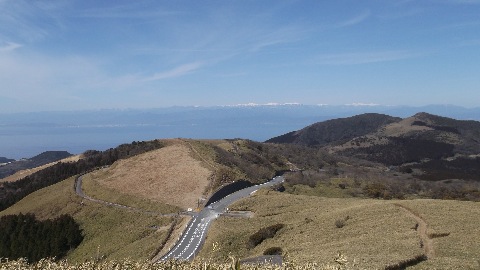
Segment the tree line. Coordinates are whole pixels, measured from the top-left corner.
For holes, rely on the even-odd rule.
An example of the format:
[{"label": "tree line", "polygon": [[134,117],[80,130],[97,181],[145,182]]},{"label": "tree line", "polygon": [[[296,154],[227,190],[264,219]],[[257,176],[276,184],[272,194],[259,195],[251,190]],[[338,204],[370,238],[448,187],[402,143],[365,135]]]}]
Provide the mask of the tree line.
[{"label": "tree line", "polygon": [[40,189],[57,183],[70,177],[90,171],[102,166],[107,166],[112,164],[116,161],[163,147],[164,143],[158,140],[151,141],[133,142],[130,144],[123,144],[115,148],[112,148],[105,151],[100,151],[90,150],[85,152],[83,158],[76,162],[66,163],[58,163],[52,166],[48,167],[22,179],[14,182],[4,182],[0,187],[0,211],[9,207],[28,195]]},{"label": "tree line", "polygon": [[83,238],[81,231],[78,225],[70,215],[64,215],[52,220],[38,221],[34,214],[20,214],[18,215],[8,215],[0,218],[0,258],[16,259],[25,258],[32,262],[36,262],[44,258],[54,258],[59,259],[65,256],[69,250],[76,248],[82,242]]}]

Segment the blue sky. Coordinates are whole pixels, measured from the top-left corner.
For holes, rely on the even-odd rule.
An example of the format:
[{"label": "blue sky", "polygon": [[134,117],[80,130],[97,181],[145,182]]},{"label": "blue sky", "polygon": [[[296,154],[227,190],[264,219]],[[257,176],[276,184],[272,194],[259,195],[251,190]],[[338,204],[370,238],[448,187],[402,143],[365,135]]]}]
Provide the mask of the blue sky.
[{"label": "blue sky", "polygon": [[203,106],[254,103],[352,104],[357,103],[391,105],[451,104],[469,107],[480,106],[480,0],[374,0],[250,1],[100,1],[96,0],[44,1],[0,0],[0,113],[111,108],[144,108],[197,105]]}]

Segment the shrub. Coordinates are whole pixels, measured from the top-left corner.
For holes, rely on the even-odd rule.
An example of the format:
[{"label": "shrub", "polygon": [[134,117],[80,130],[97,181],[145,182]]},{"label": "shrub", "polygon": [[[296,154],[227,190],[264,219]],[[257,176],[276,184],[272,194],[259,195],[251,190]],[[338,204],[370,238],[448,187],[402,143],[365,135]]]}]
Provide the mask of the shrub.
[{"label": "shrub", "polygon": [[406,259],[396,263],[389,265],[388,265],[383,269],[388,270],[406,269],[407,267],[416,265],[428,259],[426,255],[422,254],[409,259]]},{"label": "shrub", "polygon": [[250,236],[247,244],[247,248],[251,249],[254,248],[265,240],[269,238],[273,238],[278,231],[284,227],[284,224],[276,224],[268,227],[262,228],[258,231]]},{"label": "shrub", "polygon": [[283,251],[281,247],[269,247],[271,248],[267,248],[263,253],[263,255],[282,255]]},{"label": "shrub", "polygon": [[364,191],[367,196],[373,198],[378,198],[385,197],[386,194],[385,193],[387,190],[386,186],[382,183],[381,183],[375,182],[377,183],[369,183],[364,187]]},{"label": "shrub", "polygon": [[343,219],[337,219],[335,222],[335,226],[338,228],[342,228],[346,225],[346,221]]},{"label": "shrub", "polygon": [[428,233],[428,237],[431,239],[445,237],[450,235],[450,233],[449,232],[446,232],[442,233]]}]

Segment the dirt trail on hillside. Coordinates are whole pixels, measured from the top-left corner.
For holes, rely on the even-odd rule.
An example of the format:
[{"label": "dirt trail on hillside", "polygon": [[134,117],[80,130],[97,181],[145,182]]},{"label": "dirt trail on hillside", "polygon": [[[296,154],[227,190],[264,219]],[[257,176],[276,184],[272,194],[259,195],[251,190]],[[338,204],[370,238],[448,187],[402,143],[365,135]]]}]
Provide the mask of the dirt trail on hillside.
[{"label": "dirt trail on hillside", "polygon": [[418,225],[417,229],[416,229],[422,242],[425,254],[427,258],[428,259],[432,259],[435,255],[435,253],[432,240],[428,235],[428,225],[426,221],[417,213],[411,209],[407,207],[400,204],[395,203],[395,205],[401,208],[411,217],[416,220],[416,221]]}]

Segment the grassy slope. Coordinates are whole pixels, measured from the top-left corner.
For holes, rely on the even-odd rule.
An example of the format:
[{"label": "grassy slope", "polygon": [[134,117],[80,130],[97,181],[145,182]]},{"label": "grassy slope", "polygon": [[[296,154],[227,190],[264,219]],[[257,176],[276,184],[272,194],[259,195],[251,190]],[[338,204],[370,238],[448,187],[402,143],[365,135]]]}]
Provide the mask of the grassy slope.
[{"label": "grassy slope", "polygon": [[[79,198],[73,191],[74,178],[72,178],[33,193],[0,214],[1,215],[32,212],[40,219],[53,218],[62,214],[71,214],[80,225],[86,237],[80,246],[68,256],[68,260],[79,261],[101,258],[114,259],[132,258],[136,260],[148,259],[154,255],[165,238],[173,219],[166,217],[156,217],[149,214],[135,213],[102,205]],[[118,162],[108,168],[84,176],[83,185],[84,192],[88,195],[105,201],[117,203],[149,211],[164,213],[177,213],[181,208],[150,199],[146,196],[132,194],[131,187],[127,190],[110,189],[103,182],[107,180],[112,181],[117,180],[111,176],[120,173],[124,176],[128,176],[127,180],[139,182],[145,180],[145,174],[153,179],[159,179],[158,175],[151,176],[152,173],[164,173],[165,169],[158,172],[162,164],[174,161],[176,156],[170,156],[169,153],[162,154],[162,149],[120,161],[124,166],[118,167]],[[187,161],[201,168],[199,161],[208,168],[207,162],[213,164],[213,155],[211,148],[200,142],[176,140],[167,140],[169,145],[187,146],[191,151],[187,154],[194,158]],[[128,174],[128,169],[136,173],[135,177]],[[131,183],[137,185],[142,183]],[[200,189],[199,194],[204,191]]]},{"label": "grassy slope", "polygon": [[171,218],[157,217],[146,214],[136,213],[109,207],[86,201],[81,205],[81,198],[77,197],[73,190],[74,179],[71,178],[31,194],[12,207],[0,213],[2,215],[32,212],[40,219],[52,218],[64,214],[71,214],[80,225],[85,236],[84,240],[79,247],[68,255],[68,259],[74,261],[83,261],[87,259],[95,259],[99,257],[110,259],[120,259],[129,257],[138,260],[143,260],[153,256],[156,250],[166,235],[166,230],[171,222]]},{"label": "grassy slope", "polygon": [[480,228],[478,225],[480,222],[480,203],[476,202],[453,201],[433,200],[413,200],[409,201],[401,201],[400,204],[408,207],[419,214],[429,225],[428,234],[450,234],[447,236],[433,239],[435,254],[434,258],[424,263],[418,265],[415,269],[435,268],[440,269],[453,269],[457,268],[470,269],[480,269]]},{"label": "grassy slope", "polygon": [[192,157],[194,154],[190,147],[181,141],[174,142],[173,139],[170,145],[160,149],[151,151],[126,159],[118,161],[108,168],[91,174],[93,180],[102,186],[121,193],[177,206],[184,209],[197,207],[197,200],[201,197],[209,182],[209,178],[212,172],[208,169],[199,161]]},{"label": "grassy slope", "polygon": [[[480,267],[477,257],[480,247],[480,229],[476,226],[480,221],[478,203],[434,200],[387,201],[350,198],[346,199],[284,194],[275,192],[259,191],[254,197],[240,202],[231,208],[255,211],[255,217],[251,219],[221,218],[214,222],[200,257],[225,260],[230,254],[240,258],[261,255],[266,248],[278,246],[283,248],[291,259],[306,262],[331,263],[339,252],[346,256],[350,265],[355,264],[364,268],[380,267],[423,253],[418,234],[413,228],[416,222],[394,203],[399,203],[420,214],[429,225],[429,231],[435,233],[451,233],[446,237],[433,239],[436,256],[416,266],[417,269],[431,268]],[[83,243],[67,257],[71,260],[77,262],[104,256],[108,259],[121,259],[128,257],[138,260],[149,259],[166,236],[166,231],[172,220],[108,207],[85,201],[83,206],[73,191],[73,179],[69,179],[34,193],[0,214],[7,214],[33,212],[40,218],[51,218],[66,213],[71,214],[80,223],[86,237]],[[102,199],[154,211],[169,212],[178,208],[112,191],[87,178],[83,186],[87,194],[91,192]],[[187,141],[195,151],[191,155],[211,169],[221,165],[214,162],[211,144],[230,150],[233,145],[224,141],[212,142]],[[252,250],[246,249],[246,242],[249,236],[262,228],[278,223],[287,224],[273,239],[268,239]],[[333,183],[329,190],[324,190],[323,196],[348,196],[345,190],[339,190],[336,179],[332,179]],[[349,216],[344,228],[336,228],[335,221]],[[298,193],[316,192],[323,187],[306,188]]]},{"label": "grassy slope", "polygon": [[[439,228],[440,232],[447,230],[452,233],[449,237],[432,239],[438,256],[417,266],[420,269],[433,266],[442,268],[442,265],[471,267],[475,265],[479,248],[478,229],[474,227],[480,220],[478,213],[478,204],[449,201],[420,200],[410,201],[387,201],[363,199],[344,199],[285,194],[276,192],[259,191],[254,197],[242,201],[230,208],[255,211],[255,217],[251,219],[221,218],[214,222],[203,250],[200,255],[207,258],[222,259],[230,254],[246,257],[261,255],[266,248],[273,247],[281,247],[292,258],[301,262],[330,262],[340,253],[346,256],[351,266],[355,263],[359,268],[380,268],[425,253],[420,245],[420,239],[415,227],[416,221],[393,203],[400,203],[415,209],[430,223],[431,228]],[[248,237],[260,229],[278,223],[283,223],[287,226],[280,230],[274,238],[266,240],[252,250],[245,248]],[[349,216],[344,228],[337,228],[334,223],[338,219],[342,219]],[[457,211],[452,215],[441,215],[445,212],[457,208],[466,211]],[[452,240],[451,244],[444,243]]]}]

